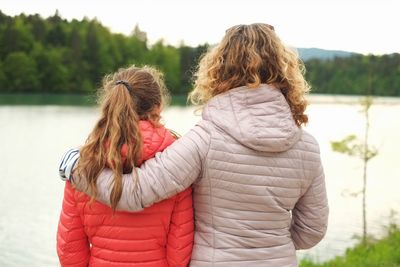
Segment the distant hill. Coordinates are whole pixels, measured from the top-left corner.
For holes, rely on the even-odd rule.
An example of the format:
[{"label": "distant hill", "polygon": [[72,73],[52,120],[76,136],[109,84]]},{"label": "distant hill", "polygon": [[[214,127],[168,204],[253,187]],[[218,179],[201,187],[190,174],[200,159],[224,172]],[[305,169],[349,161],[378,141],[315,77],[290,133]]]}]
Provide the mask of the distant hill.
[{"label": "distant hill", "polygon": [[317,48],[298,48],[298,50],[300,57],[303,61],[306,61],[310,59],[320,59],[325,60],[332,59],[336,57],[349,57],[352,55],[357,54],[355,53],[346,51],[336,50],[328,50]]}]

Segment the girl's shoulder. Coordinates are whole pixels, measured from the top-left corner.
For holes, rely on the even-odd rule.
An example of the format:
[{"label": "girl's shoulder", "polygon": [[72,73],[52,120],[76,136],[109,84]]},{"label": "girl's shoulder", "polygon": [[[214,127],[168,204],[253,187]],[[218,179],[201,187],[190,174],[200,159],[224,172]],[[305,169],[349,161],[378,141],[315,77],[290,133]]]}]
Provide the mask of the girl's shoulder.
[{"label": "girl's shoulder", "polygon": [[139,124],[140,129],[141,133],[143,139],[147,139],[154,143],[160,142],[164,139],[166,139],[172,141],[172,142],[178,138],[179,138],[179,135],[175,132],[166,128],[162,125],[156,125],[149,121],[140,121]]},{"label": "girl's shoulder", "polygon": [[148,121],[140,121],[139,125],[140,127],[143,143],[143,147],[145,160],[155,155],[155,153],[163,151],[167,147],[173,143],[176,139],[175,134],[174,134],[162,125],[157,125],[157,126],[152,123]]}]

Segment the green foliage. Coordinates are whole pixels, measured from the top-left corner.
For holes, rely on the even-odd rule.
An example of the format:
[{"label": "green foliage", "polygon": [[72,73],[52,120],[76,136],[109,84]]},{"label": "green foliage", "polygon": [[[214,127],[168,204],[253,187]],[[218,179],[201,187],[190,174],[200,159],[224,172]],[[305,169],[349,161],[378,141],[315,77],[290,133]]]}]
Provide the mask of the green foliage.
[{"label": "green foliage", "polygon": [[366,200],[367,178],[367,168],[369,160],[376,156],[378,152],[376,148],[370,146],[368,142],[370,120],[369,117],[369,110],[373,102],[372,98],[368,94],[361,102],[362,107],[362,111],[364,115],[365,119],[364,140],[360,141],[355,135],[350,135],[339,141],[331,142],[331,146],[334,151],[356,157],[362,159],[364,167],[363,168],[363,186],[361,191],[350,194],[356,196],[362,193],[362,206],[363,228],[362,242],[366,243],[368,238],[366,212],[367,214]]},{"label": "green foliage", "polygon": [[304,260],[300,263],[300,267],[400,267],[400,229],[394,224],[390,227],[391,231],[388,232],[388,236],[381,240],[377,241],[370,241],[364,244],[361,242],[353,248],[347,250],[344,256],[339,256],[324,263],[315,263],[308,259]]},{"label": "green foliage", "polygon": [[339,141],[333,141],[331,142],[331,146],[333,151],[337,152],[351,156],[355,156],[359,158],[364,159],[367,161],[376,156],[378,153],[377,149],[375,148],[366,147],[365,144],[354,135],[350,135]]},{"label": "green foliage", "polygon": [[331,146],[333,151],[348,155],[357,157],[361,159],[366,163],[378,154],[378,150],[374,147],[370,146],[368,143],[369,120],[369,110],[373,103],[372,97],[366,95],[360,102],[362,108],[361,112],[365,115],[365,140],[360,140],[354,135],[350,135],[341,140],[337,141],[332,141]]},{"label": "green foliage", "polygon": [[[97,99],[96,95],[92,94],[50,94],[44,93],[40,94],[26,93],[21,94],[1,94],[0,99],[0,105],[64,105],[85,106],[91,106],[96,104]],[[171,99],[171,105],[178,106],[187,106],[187,95],[173,95]]]},{"label": "green foliage", "polygon": [[306,76],[312,87],[313,93],[330,94],[361,95],[368,94],[368,95],[391,96],[400,96],[400,54],[396,53],[393,54],[380,56],[370,55],[353,55],[349,57],[337,57],[331,60],[312,59],[305,62],[307,71]]},{"label": "green foliage", "polygon": [[39,94],[25,93],[23,94],[2,94],[0,98],[0,105],[55,105],[59,106],[66,105],[71,105],[72,102],[74,106],[90,106],[96,104],[96,97],[93,95],[87,95],[79,94],[81,95],[74,94],[76,95],[68,94]]},{"label": "green foliage", "polygon": [[206,46],[200,46],[196,48],[182,47],[178,48],[164,44],[161,40],[149,48],[146,33],[140,30],[138,24],[134,28],[131,35],[113,34],[95,19],[91,20],[86,19],[68,21],[61,18],[57,11],[52,17],[44,19],[37,14],[27,16],[23,14],[14,17],[10,17],[0,12],[0,94],[17,93],[93,94],[99,86],[104,75],[115,71],[119,68],[131,65],[152,65],[157,67],[165,73],[166,83],[173,95],[185,95],[191,88],[191,76],[187,75],[187,71],[194,68],[200,55]]},{"label": "green foliage", "polygon": [[35,61],[24,52],[12,52],[7,55],[3,63],[4,73],[6,77],[5,84],[0,87],[11,92],[16,92],[14,91],[23,92],[28,92],[31,90],[38,90],[39,86],[38,76],[38,72],[37,67]]},{"label": "green foliage", "polygon": [[[208,48],[208,44],[191,47],[182,44],[178,47],[167,45],[161,40],[149,48],[147,34],[136,25],[129,36],[112,33],[95,19],[89,19],[66,21],[57,12],[52,16],[45,19],[36,14],[27,16],[23,14],[11,17],[0,12],[0,94],[9,93],[94,93],[99,86],[104,74],[116,71],[120,67],[131,65],[153,65],[165,72],[166,82],[172,94],[186,95],[192,86],[192,79],[199,57]],[[371,88],[371,94],[386,96],[400,96],[400,54],[379,56],[370,56],[354,55],[349,57],[326,60],[311,59],[306,62],[307,71],[306,77],[310,82],[315,93],[343,94],[363,94],[365,88]],[[28,63],[28,67],[18,69],[18,76],[27,70],[29,78],[16,78],[14,73],[15,65],[9,66],[9,56],[15,57],[15,53],[21,53],[18,60],[23,56]],[[29,83],[33,85],[27,87]]]}]

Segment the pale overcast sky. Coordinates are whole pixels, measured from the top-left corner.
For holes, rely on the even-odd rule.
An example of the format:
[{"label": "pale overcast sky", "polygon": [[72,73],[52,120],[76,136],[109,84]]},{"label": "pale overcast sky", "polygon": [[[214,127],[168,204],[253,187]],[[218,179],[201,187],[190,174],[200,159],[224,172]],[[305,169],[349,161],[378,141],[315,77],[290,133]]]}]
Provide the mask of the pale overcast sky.
[{"label": "pale overcast sky", "polygon": [[315,47],[327,49],[352,51],[366,54],[370,53],[379,54],[400,52],[400,18],[399,14],[400,6],[400,0],[305,0],[301,1],[291,0],[196,0],[114,0],[110,1],[74,0],[1,0],[0,10],[7,15],[14,15],[22,13],[31,14],[38,13],[45,17],[52,16],[57,8],[62,17],[69,20],[73,18],[81,19],[85,16],[89,18],[95,17],[112,31],[129,34],[136,24],[147,33],[151,43],[163,37],[168,43],[176,45],[182,40],[186,44],[195,46],[202,43],[215,43],[219,41],[227,28],[234,25],[258,22],[264,22],[275,26],[276,31],[283,41],[289,45],[297,47]]}]

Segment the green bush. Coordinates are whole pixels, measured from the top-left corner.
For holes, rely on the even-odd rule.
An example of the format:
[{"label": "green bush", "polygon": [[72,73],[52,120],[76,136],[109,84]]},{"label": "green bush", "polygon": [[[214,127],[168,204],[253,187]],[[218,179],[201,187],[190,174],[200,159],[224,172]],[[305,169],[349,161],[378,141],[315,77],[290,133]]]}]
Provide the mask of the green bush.
[{"label": "green bush", "polygon": [[361,243],[354,247],[347,250],[344,256],[339,256],[333,259],[323,263],[314,263],[308,259],[302,260],[299,267],[400,267],[400,230],[394,225],[392,225],[389,230],[389,235],[381,240],[375,241],[369,241],[365,244]]}]

